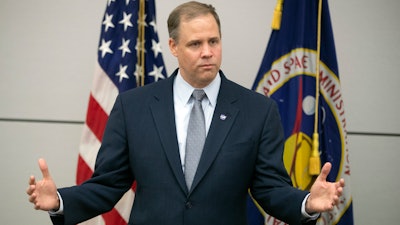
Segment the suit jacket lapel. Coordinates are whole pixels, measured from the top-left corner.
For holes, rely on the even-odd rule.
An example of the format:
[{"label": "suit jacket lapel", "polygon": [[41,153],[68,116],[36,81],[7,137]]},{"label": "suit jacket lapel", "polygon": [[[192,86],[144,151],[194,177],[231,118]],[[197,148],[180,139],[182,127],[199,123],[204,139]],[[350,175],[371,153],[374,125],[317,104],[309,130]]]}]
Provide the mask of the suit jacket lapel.
[{"label": "suit jacket lapel", "polygon": [[159,86],[154,96],[156,100],[150,106],[152,114],[153,115],[158,132],[162,144],[168,160],[175,176],[183,191],[188,192],[182,169],[182,166],[179,153],[179,148],[177,140],[173,98],[173,83],[176,73],[175,71],[163,84]]},{"label": "suit jacket lapel", "polygon": [[238,100],[231,90],[227,80],[221,71],[221,85],[217,100],[217,103],[212,120],[203,151],[194,180],[192,184],[192,190],[196,187],[206,173],[209,168],[213,162],[221,148],[222,145],[230,129],[234,122],[239,111],[240,110],[233,105],[233,103]]},{"label": "suit jacket lapel", "polygon": [[[173,98],[173,82],[177,73],[177,69],[157,90],[154,95],[155,100],[150,106],[161,141],[168,160],[178,182],[183,191],[188,193],[188,191],[183,174],[177,139]],[[232,90],[228,81],[220,70],[221,78],[221,85],[217,100],[217,104],[214,113],[201,158],[192,186],[192,190],[196,187],[212,164],[220,149],[230,129],[234,122],[239,111],[233,104],[237,99]]]}]

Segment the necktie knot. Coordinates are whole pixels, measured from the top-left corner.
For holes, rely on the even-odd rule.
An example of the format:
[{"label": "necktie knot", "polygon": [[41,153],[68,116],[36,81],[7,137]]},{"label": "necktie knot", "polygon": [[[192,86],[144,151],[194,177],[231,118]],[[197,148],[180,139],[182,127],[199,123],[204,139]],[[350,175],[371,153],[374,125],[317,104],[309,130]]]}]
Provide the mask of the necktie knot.
[{"label": "necktie knot", "polygon": [[197,101],[203,101],[201,100],[205,97],[205,93],[203,89],[195,89],[192,94],[193,98]]}]

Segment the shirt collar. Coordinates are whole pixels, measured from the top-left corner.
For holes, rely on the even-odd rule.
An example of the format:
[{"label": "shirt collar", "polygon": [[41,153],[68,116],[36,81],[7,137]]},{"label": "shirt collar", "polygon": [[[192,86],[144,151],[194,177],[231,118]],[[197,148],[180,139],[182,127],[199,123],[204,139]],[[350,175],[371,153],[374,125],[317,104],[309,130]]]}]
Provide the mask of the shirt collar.
[{"label": "shirt collar", "polygon": [[[193,87],[188,83],[184,80],[180,73],[180,71],[178,71],[178,73],[174,81],[174,88],[173,86],[174,94],[178,100],[184,104],[188,103],[190,99],[192,93],[195,88]],[[207,96],[207,98],[212,106],[215,107],[216,105],[217,98],[220,87],[221,82],[221,78],[219,73],[217,73],[217,75],[213,81],[207,86],[203,88]]]}]

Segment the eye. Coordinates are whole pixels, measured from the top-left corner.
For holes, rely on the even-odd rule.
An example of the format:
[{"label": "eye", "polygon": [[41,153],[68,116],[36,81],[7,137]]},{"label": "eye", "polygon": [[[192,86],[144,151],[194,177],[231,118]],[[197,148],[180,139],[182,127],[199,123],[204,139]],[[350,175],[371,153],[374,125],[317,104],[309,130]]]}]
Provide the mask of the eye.
[{"label": "eye", "polygon": [[200,42],[196,42],[198,41],[189,43],[189,47],[194,48],[198,48],[200,46]]},{"label": "eye", "polygon": [[219,42],[219,40],[217,39],[211,39],[209,42],[211,46],[214,46],[218,44]]}]

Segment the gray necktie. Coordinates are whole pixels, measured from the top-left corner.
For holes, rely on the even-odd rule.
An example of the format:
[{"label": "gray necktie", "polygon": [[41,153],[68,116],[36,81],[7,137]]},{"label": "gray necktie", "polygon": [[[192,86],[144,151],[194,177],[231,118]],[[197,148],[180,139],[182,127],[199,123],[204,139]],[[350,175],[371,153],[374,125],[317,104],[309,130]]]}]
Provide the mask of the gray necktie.
[{"label": "gray necktie", "polygon": [[186,183],[189,190],[190,190],[197,168],[203,149],[206,136],[205,122],[204,113],[202,107],[202,100],[205,96],[204,90],[200,89],[195,89],[192,94],[192,98],[194,98],[194,104],[191,112],[188,126],[186,144],[185,165],[185,169],[184,171]]}]

